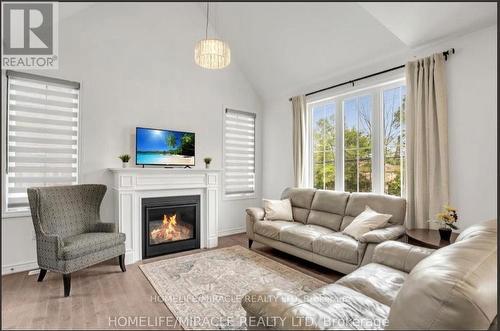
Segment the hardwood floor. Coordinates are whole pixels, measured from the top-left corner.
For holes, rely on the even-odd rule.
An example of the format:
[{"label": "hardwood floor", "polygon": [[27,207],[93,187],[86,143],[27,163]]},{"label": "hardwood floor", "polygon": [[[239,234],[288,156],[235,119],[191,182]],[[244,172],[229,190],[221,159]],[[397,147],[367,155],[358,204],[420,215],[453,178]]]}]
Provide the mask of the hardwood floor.
[{"label": "hardwood floor", "polygon": [[[62,274],[48,272],[43,282],[37,282],[38,275],[29,275],[25,272],[2,276],[2,329],[120,329],[125,328],[180,329],[180,325],[175,325],[175,319],[164,303],[159,300],[154,290],[139,268],[139,264],[195,253],[202,250],[194,250],[147,260],[127,266],[127,271],[122,273],[116,259],[72,274],[72,282],[71,297],[64,298],[63,293]],[[339,279],[342,275],[333,271],[254,242],[252,246],[252,250],[314,277],[330,283]],[[219,238],[219,247],[226,247],[236,245],[247,247],[247,238],[245,233]]]}]

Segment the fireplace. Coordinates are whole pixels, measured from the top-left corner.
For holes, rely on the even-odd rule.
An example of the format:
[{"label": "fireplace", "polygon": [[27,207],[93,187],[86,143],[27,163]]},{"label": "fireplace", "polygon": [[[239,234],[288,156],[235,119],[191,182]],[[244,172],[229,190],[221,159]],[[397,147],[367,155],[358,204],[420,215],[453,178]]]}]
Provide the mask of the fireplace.
[{"label": "fireplace", "polygon": [[169,197],[147,198],[142,198],[142,222],[143,244],[143,259],[156,256],[187,250],[200,248],[200,195],[194,195],[192,196],[179,196]]}]

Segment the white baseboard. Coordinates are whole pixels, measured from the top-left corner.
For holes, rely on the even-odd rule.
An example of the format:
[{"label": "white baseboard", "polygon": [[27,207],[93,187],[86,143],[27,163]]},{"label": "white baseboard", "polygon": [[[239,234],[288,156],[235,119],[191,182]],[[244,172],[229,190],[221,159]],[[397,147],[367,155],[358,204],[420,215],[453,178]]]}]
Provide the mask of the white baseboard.
[{"label": "white baseboard", "polygon": [[[7,265],[2,265],[2,275],[20,272],[37,269],[39,268],[36,261],[29,261],[31,262],[26,262]],[[218,237],[227,236],[246,232],[246,227],[240,227],[236,228],[228,229],[222,231],[218,231]],[[126,256],[125,260],[126,264],[132,263],[133,259],[132,252],[126,252]]]},{"label": "white baseboard", "polygon": [[26,262],[7,265],[3,265],[2,268],[2,275],[3,275],[20,272],[37,269],[39,268],[37,262],[35,261],[29,261],[31,262]]},{"label": "white baseboard", "polygon": [[233,235],[233,234],[237,234],[246,232],[246,227],[244,226],[245,227],[240,227],[236,228],[228,229],[220,231],[218,231],[218,235],[219,237]]}]

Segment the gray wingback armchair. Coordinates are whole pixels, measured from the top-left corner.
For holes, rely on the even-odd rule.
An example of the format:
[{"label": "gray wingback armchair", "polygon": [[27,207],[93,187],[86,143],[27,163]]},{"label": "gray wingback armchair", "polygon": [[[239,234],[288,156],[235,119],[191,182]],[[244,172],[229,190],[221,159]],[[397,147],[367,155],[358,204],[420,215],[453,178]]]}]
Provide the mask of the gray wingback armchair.
[{"label": "gray wingback armchair", "polygon": [[125,244],[125,234],[116,232],[115,223],[104,223],[100,221],[100,206],[107,189],[105,185],[89,184],[82,185],[63,186],[28,188],[28,195],[36,237],[38,266],[40,267],[39,282],[43,280],[48,270],[63,273],[64,296],[69,296],[71,284],[71,273],[112,258],[118,257],[122,272],[126,271],[124,262]]}]

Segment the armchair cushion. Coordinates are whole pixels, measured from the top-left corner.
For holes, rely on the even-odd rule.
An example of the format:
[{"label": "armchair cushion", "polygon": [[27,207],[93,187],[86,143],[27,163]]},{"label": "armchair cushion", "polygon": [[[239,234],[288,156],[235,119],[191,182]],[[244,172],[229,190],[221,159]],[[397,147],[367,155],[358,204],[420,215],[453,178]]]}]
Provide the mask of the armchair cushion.
[{"label": "armchair cushion", "polygon": [[432,254],[435,250],[412,245],[396,241],[387,241],[376,246],[373,256],[372,262],[382,264],[408,273],[422,260]]},{"label": "armchair cushion", "polygon": [[110,223],[98,222],[92,227],[92,231],[90,232],[99,232],[112,233],[116,232],[116,224],[114,223]]},{"label": "armchair cushion", "polygon": [[62,257],[65,260],[69,260],[77,258],[109,248],[123,244],[125,241],[125,234],[121,233],[99,233],[96,232],[92,233],[86,233],[68,237],[63,240]]},{"label": "armchair cushion", "polygon": [[373,230],[366,233],[359,238],[359,241],[365,243],[379,243],[390,240],[395,240],[403,236],[406,230],[404,226],[398,225],[392,225],[390,226]]}]

